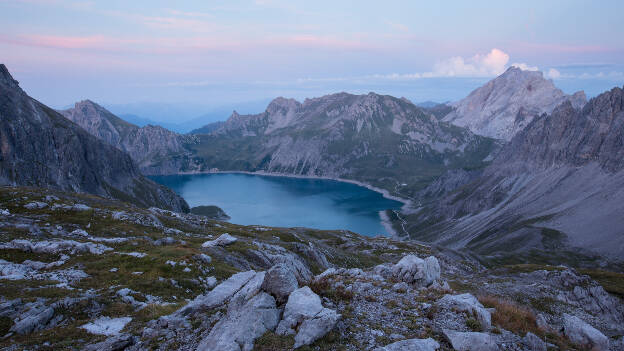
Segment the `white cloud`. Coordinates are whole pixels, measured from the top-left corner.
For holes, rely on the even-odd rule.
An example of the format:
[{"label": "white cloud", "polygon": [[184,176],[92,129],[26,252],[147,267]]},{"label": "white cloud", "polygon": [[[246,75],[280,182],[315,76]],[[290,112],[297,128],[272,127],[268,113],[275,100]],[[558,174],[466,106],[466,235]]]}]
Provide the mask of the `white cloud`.
[{"label": "white cloud", "polygon": [[514,63],[510,66],[520,68],[521,70],[528,71],[539,71],[539,68],[536,66],[529,66],[528,64],[524,63]]},{"label": "white cloud", "polygon": [[552,68],[551,67],[547,73],[547,77],[548,77],[551,79],[557,79],[561,77],[561,73],[556,69]]},{"label": "white cloud", "polygon": [[443,60],[435,64],[432,72],[423,73],[423,77],[482,77],[493,76],[501,74],[505,71],[507,63],[509,62],[509,55],[502,51],[495,48],[485,55],[481,54],[477,54],[470,58],[466,59],[462,57],[458,56]]}]

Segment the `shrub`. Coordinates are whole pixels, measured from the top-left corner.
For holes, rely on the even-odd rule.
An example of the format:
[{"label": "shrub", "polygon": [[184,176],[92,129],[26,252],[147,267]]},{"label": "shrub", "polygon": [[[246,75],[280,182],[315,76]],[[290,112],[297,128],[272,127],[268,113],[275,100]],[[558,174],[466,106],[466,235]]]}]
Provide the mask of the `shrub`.
[{"label": "shrub", "polygon": [[480,322],[473,318],[468,318],[465,323],[466,323],[466,326],[472,331],[477,332],[482,331],[482,327]]}]

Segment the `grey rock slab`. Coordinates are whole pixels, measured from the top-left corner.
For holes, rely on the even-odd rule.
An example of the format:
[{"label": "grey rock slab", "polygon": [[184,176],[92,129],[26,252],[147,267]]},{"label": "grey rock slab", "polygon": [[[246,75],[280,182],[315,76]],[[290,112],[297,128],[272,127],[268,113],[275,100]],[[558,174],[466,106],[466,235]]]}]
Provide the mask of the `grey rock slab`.
[{"label": "grey rock slab", "polygon": [[33,209],[42,209],[48,206],[48,204],[43,202],[32,202],[25,205],[24,204],[24,208],[32,210]]},{"label": "grey rock slab", "polygon": [[84,243],[71,240],[40,241],[36,242],[20,239],[15,239],[10,242],[0,245],[0,249],[15,249],[32,252],[39,253],[58,254],[62,252],[68,252],[73,254],[78,253],[89,253],[97,255],[102,254],[113,249],[102,244],[97,244],[88,242]]},{"label": "grey rock slab", "polygon": [[320,297],[316,294],[308,287],[304,286],[291,293],[286,304],[283,315],[282,320],[279,324],[276,333],[283,335],[294,334],[294,328],[306,319],[312,318],[323,310]]},{"label": "grey rock slab", "polygon": [[256,271],[251,271],[241,272],[235,274],[217,286],[207,294],[201,295],[196,298],[188,304],[177,311],[184,316],[205,308],[209,309],[220,305],[224,303],[243,287],[248,282],[256,275]]},{"label": "grey rock slab", "polygon": [[236,238],[231,235],[227,233],[224,233],[216,239],[211,241],[207,241],[202,244],[202,247],[206,248],[218,246],[226,246],[231,244],[237,241],[237,238]]},{"label": "grey rock slab", "polygon": [[443,333],[455,350],[460,351],[498,351],[499,349],[493,337],[487,333],[473,332],[461,332],[449,330],[443,330]]},{"label": "grey rock slab", "polygon": [[425,339],[411,339],[399,341],[379,348],[375,349],[375,351],[433,351],[437,350],[440,346],[438,342],[431,338]]},{"label": "grey rock slab", "polygon": [[573,342],[584,345],[591,345],[592,350],[601,351],[609,349],[609,339],[601,332],[579,318],[575,316],[567,314],[563,314],[563,332]]},{"label": "grey rock slab", "polygon": [[265,279],[266,272],[258,272],[237,292],[230,298],[229,302],[228,309],[236,309],[249,300],[259,292],[263,283]]},{"label": "grey rock slab", "polygon": [[310,344],[322,337],[334,328],[341,315],[332,310],[325,308],[312,318],[304,320],[301,324],[295,337],[295,342],[294,347],[295,349],[302,346]]},{"label": "grey rock slab", "polygon": [[305,286],[292,292],[289,297],[284,310],[283,317],[276,330],[277,334],[284,335],[295,334],[295,348],[310,344],[330,331],[336,324],[340,317],[335,311],[322,306],[320,297],[316,294],[308,287]]},{"label": "grey rock slab", "polygon": [[468,293],[455,295],[446,295],[436,302],[437,305],[442,307],[475,313],[483,328],[488,329],[491,327],[491,314],[474,296]]},{"label": "grey rock slab", "polygon": [[297,278],[291,269],[286,264],[277,264],[267,271],[267,272],[262,285],[262,289],[267,292],[276,297],[277,301],[280,302],[286,301],[289,295],[298,288]]},{"label": "grey rock slab", "polygon": [[208,335],[199,344],[196,350],[201,351],[252,351],[255,340],[266,332],[275,328],[279,321],[280,312],[275,303],[275,299],[270,295],[264,292],[260,292],[244,304],[237,308],[228,310],[227,315],[217,322]]},{"label": "grey rock slab", "polygon": [[523,339],[523,342],[530,350],[535,351],[547,351],[547,344],[541,339],[536,335],[530,332],[529,331]]},{"label": "grey rock slab", "polygon": [[29,310],[25,312],[14,321],[15,324],[11,327],[10,331],[19,334],[26,334],[34,331],[43,329],[48,322],[54,317],[54,309],[51,307],[39,302],[32,304]]}]

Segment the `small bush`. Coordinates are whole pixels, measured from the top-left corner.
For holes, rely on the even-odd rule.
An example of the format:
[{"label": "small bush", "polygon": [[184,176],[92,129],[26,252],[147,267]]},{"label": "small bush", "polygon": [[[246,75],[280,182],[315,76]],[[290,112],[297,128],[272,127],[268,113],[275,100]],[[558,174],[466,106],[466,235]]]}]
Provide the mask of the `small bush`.
[{"label": "small bush", "polygon": [[398,302],[394,300],[391,300],[387,302],[386,301],[385,305],[387,308],[392,309],[396,308],[398,306]]},{"label": "small bush", "polygon": [[263,335],[255,341],[254,351],[266,351],[291,350],[294,344],[294,335],[283,336],[275,334],[274,332],[268,331]]},{"label": "small bush", "polygon": [[333,288],[328,278],[322,278],[313,281],[308,285],[314,292],[320,296],[326,297],[333,301],[351,301],[354,296],[353,292],[346,290],[344,287],[340,286],[336,288]]},{"label": "small bush", "polygon": [[480,322],[473,318],[468,318],[465,323],[466,323],[466,325],[471,331],[478,332],[482,331],[483,328],[482,327]]},{"label": "small bush", "polygon": [[377,302],[377,298],[375,296],[371,295],[367,295],[366,297],[365,295],[365,300],[369,302]]}]

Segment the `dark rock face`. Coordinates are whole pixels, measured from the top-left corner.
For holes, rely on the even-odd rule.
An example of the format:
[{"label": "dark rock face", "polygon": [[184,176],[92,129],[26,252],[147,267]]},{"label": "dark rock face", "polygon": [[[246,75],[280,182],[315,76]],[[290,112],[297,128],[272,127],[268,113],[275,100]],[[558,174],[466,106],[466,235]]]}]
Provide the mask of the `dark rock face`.
[{"label": "dark rock face", "polygon": [[515,163],[522,163],[527,168],[535,168],[544,169],[555,166],[565,165],[578,167],[596,163],[606,172],[616,172],[624,168],[624,103],[623,99],[624,93],[621,88],[615,88],[593,99],[581,110],[575,109],[571,103],[567,102],[556,108],[550,116],[543,116],[539,117],[506,146],[494,163],[493,167],[500,167],[506,164]]},{"label": "dark rock face", "polygon": [[92,101],[86,100],[75,104],[75,107],[67,110],[60,111],[64,116],[82,127],[88,132],[107,143],[129,154],[144,174],[169,174],[195,170],[198,166],[188,146],[198,143],[198,139],[192,135],[182,135],[168,130],[159,126],[148,125],[144,127],[139,127],[121,119]]},{"label": "dark rock face", "polygon": [[31,98],[19,87],[18,82],[13,79],[4,65],[0,65],[0,184],[50,187],[59,189],[96,194],[124,200],[144,206],[153,206],[180,211],[188,211],[188,206],[185,201],[168,188],[159,185],[143,177],[129,156],[113,147],[100,141],[52,109]]},{"label": "dark rock face", "polygon": [[525,250],[532,247],[548,249],[550,244],[560,249],[567,245],[614,257],[622,257],[624,246],[612,244],[622,242],[624,223],[624,159],[624,91],[618,87],[589,101],[582,110],[575,109],[570,102],[565,102],[548,115],[537,117],[508,143],[481,175],[427,206],[410,218],[412,223],[427,221],[432,225],[425,229],[412,226],[414,237],[437,242],[454,247],[468,247],[484,252]]}]

